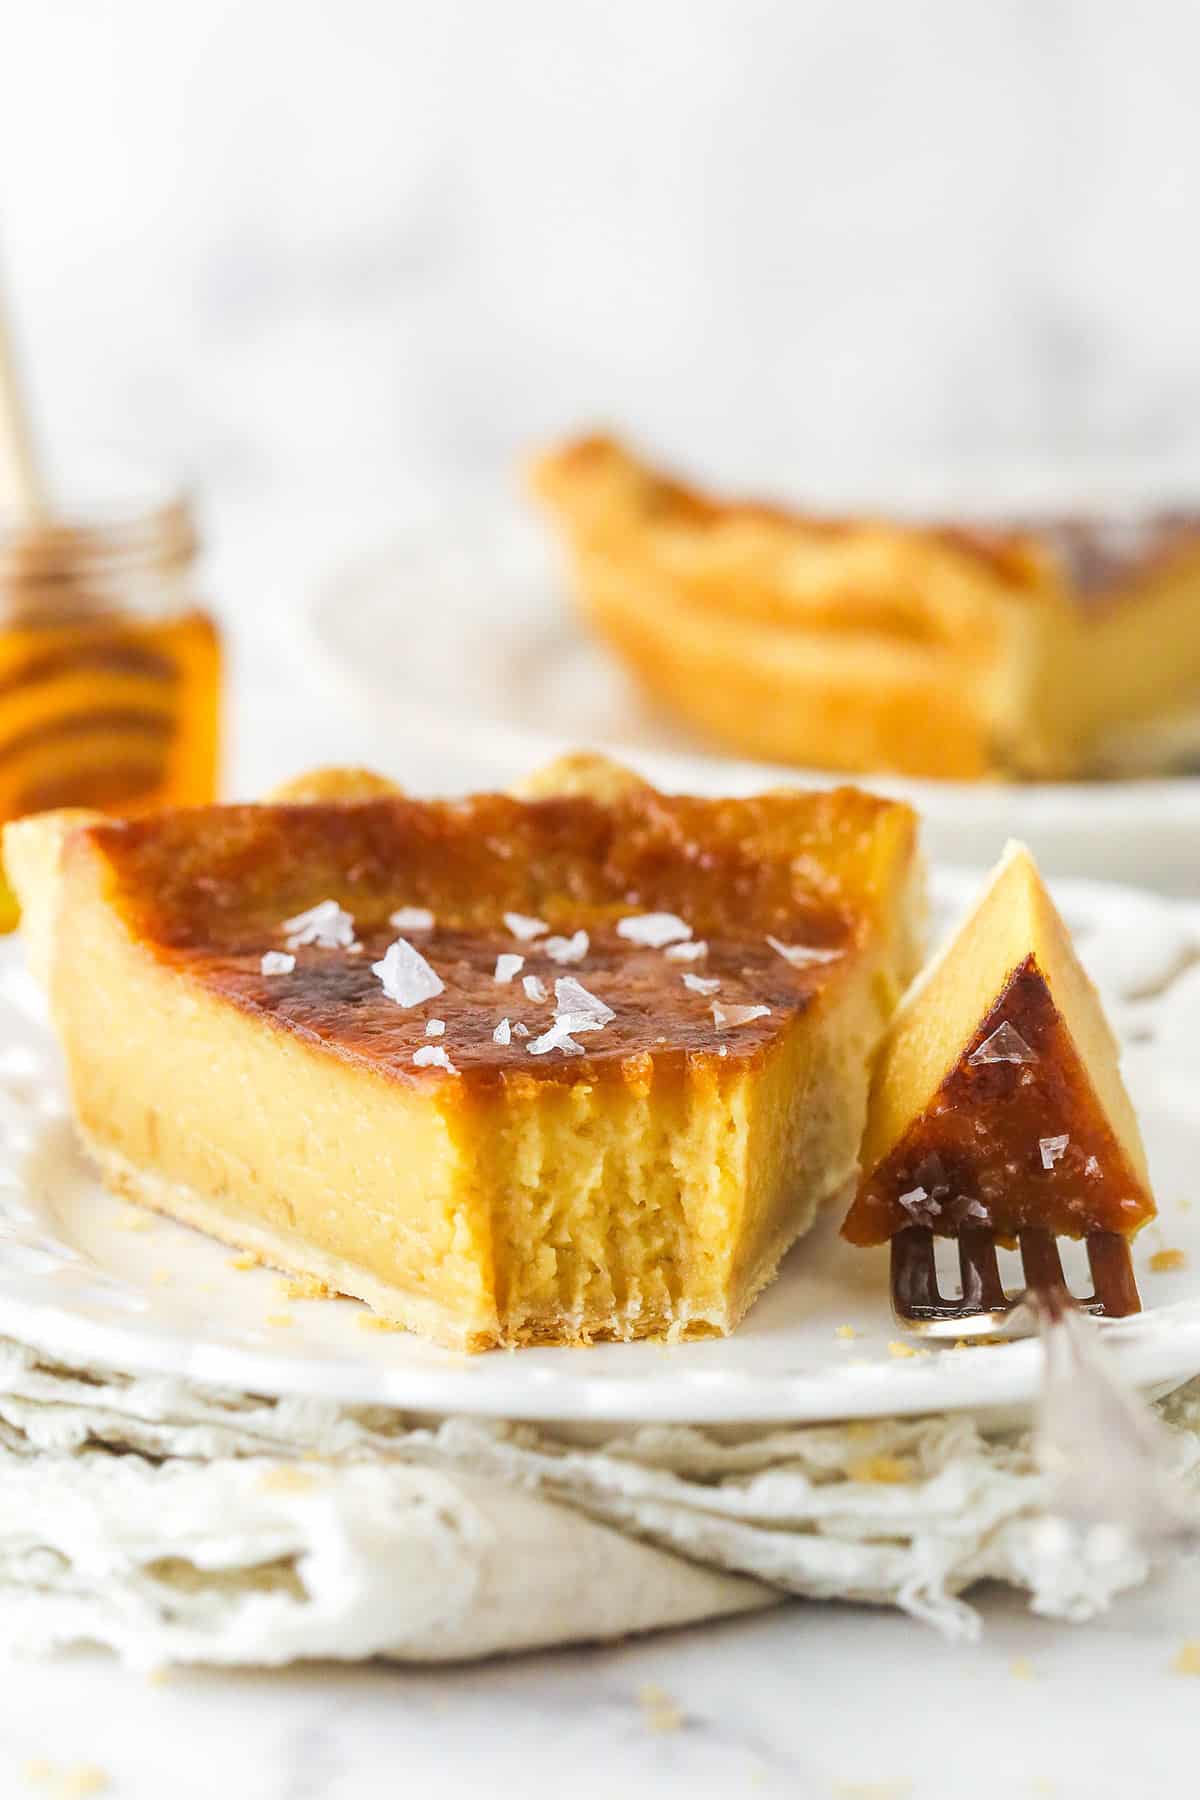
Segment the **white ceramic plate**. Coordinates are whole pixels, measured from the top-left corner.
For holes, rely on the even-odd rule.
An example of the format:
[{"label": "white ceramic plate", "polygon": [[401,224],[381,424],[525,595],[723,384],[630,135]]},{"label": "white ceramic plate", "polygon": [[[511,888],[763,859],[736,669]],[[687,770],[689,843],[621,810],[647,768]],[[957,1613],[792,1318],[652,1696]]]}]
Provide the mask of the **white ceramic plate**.
[{"label": "white ceramic plate", "polygon": [[[649,708],[616,662],[577,625],[547,534],[521,514],[467,509],[448,521],[415,527],[392,546],[341,571],[316,598],[309,613],[309,638],[321,662],[357,708],[368,704],[379,717],[394,768],[402,769],[406,753],[462,770],[467,785],[500,785],[569,746],[603,748],[634,763],[663,788],[700,793],[750,793],[780,783],[830,785],[846,777],[729,758],[715,753]],[[984,864],[993,860],[1009,835],[1025,839],[1049,873],[1139,882],[1191,898],[1199,894],[1200,776],[1100,783],[1004,785],[922,781],[872,775],[871,788],[911,801],[924,816],[927,848],[937,861]]]},{"label": "white ceramic plate", "polygon": [[[886,1251],[854,1251],[839,1240],[833,1215],[791,1254],[779,1278],[733,1338],[669,1347],[635,1344],[464,1357],[404,1335],[361,1330],[364,1310],[352,1301],[289,1301],[271,1271],[235,1269],[229,1249],[106,1195],[74,1144],[55,1047],[12,942],[0,947],[0,1331],[61,1355],[266,1393],[286,1393],[427,1411],[573,1420],[708,1421],[814,1420],[1025,1403],[1037,1388],[1039,1349],[1033,1342],[898,1358],[888,1347],[901,1339],[889,1315]],[[1134,1251],[1147,1312],[1103,1329],[1131,1380],[1150,1385],[1200,1372],[1200,908],[1119,888],[1064,883],[1058,893],[1126,1044],[1127,1071],[1146,1131],[1163,1219],[1140,1236]],[[976,878],[946,874],[935,883],[940,928],[967,902]],[[1186,1250],[1186,1269],[1154,1274],[1148,1258],[1163,1246]]]}]

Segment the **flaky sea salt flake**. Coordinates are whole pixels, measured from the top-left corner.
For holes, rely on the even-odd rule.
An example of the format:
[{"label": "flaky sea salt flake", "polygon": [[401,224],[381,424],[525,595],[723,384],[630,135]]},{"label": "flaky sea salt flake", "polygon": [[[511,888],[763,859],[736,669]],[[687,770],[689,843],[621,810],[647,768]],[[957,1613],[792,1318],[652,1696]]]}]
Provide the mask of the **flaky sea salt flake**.
[{"label": "flaky sea salt flake", "polygon": [[512,1026],[512,1036],[524,1039],[530,1036],[529,1027],[520,1021],[515,1021]]},{"label": "flaky sea salt flake", "polygon": [[262,956],[260,965],[262,974],[266,976],[280,975],[292,972],[296,965],[296,959],[293,954],[275,951],[269,951]]},{"label": "flaky sea salt flake", "polygon": [[531,941],[545,935],[549,929],[548,925],[540,919],[515,912],[505,912],[502,919],[509,933],[523,941]]},{"label": "flaky sea salt flake", "polygon": [[580,963],[589,951],[589,938],[587,932],[581,929],[575,932],[571,937],[557,936],[548,937],[540,947],[550,959],[561,966]]},{"label": "flaky sea salt flake", "polygon": [[354,922],[352,916],[341,908],[335,900],[328,899],[285,921],[282,928],[287,935],[286,942],[289,950],[310,946],[325,948],[347,948],[355,941]]},{"label": "flaky sea salt flake", "polygon": [[951,1219],[960,1225],[971,1220],[988,1221],[990,1216],[987,1207],[977,1198],[961,1194],[956,1196],[949,1210]]},{"label": "flaky sea salt flake", "polygon": [[898,1196],[898,1203],[912,1219],[915,1223],[924,1225],[930,1223],[937,1210],[936,1204],[932,1202],[928,1190],[919,1185]]},{"label": "flaky sea salt flake", "polygon": [[524,956],[514,953],[502,953],[497,957],[494,973],[494,980],[501,985],[509,983],[524,965]]},{"label": "flaky sea salt flake", "polygon": [[766,943],[794,968],[828,963],[841,957],[843,953],[840,949],[829,949],[797,944],[786,944],[774,937],[767,934]]},{"label": "flaky sea salt flake", "polygon": [[572,1022],[569,1017],[556,1018],[550,1029],[528,1043],[527,1050],[531,1055],[544,1055],[555,1049],[559,1049],[566,1055],[584,1054],[584,1047],[575,1040],[571,1033]]},{"label": "flaky sea salt flake", "polygon": [[548,991],[540,977],[536,975],[528,975],[523,978],[523,988],[528,998],[535,1003],[543,1003],[549,998]]},{"label": "flaky sea salt flake", "polygon": [[440,1045],[428,1044],[420,1047],[413,1054],[412,1061],[415,1066],[422,1067],[436,1066],[452,1073],[458,1072],[444,1047]]},{"label": "flaky sea salt flake", "polygon": [[493,1042],[498,1045],[505,1046],[510,1045],[512,1038],[512,1029],[509,1019],[505,1016],[495,1027],[492,1034]]},{"label": "flaky sea salt flake", "polygon": [[673,961],[689,962],[701,959],[707,955],[708,945],[706,940],[693,940],[671,944],[664,951],[665,957]]},{"label": "flaky sea salt flake", "polygon": [[439,1018],[430,1018],[427,1022],[425,1028],[426,1037],[439,1037],[445,1034],[446,1026],[445,1021]]},{"label": "flaky sea salt flake", "polygon": [[574,1021],[571,1029],[583,1029],[585,1021],[594,1021],[589,1028],[600,1029],[616,1016],[613,1009],[589,991],[576,979],[568,976],[555,981],[556,1018],[568,1016]]},{"label": "flaky sea salt flake", "polygon": [[1011,1024],[1004,1020],[976,1049],[967,1059],[970,1066],[1004,1063],[1025,1064],[1037,1062],[1036,1054]]},{"label": "flaky sea salt flake", "polygon": [[621,919],[616,926],[617,935],[631,943],[650,948],[663,948],[674,943],[691,939],[693,929],[677,916],[669,913],[645,913]]},{"label": "flaky sea salt flake", "polygon": [[1051,1170],[1062,1157],[1070,1141],[1068,1133],[1039,1139],[1039,1147],[1043,1169]]},{"label": "flaky sea salt flake", "polygon": [[434,928],[435,920],[433,912],[427,908],[412,906],[403,906],[389,916],[389,922],[399,933],[429,931]]},{"label": "flaky sea salt flake", "polygon": [[766,1004],[722,1006],[714,1001],[710,1009],[717,1032],[721,1032],[738,1027],[760,1017],[769,1015],[771,1010]]},{"label": "flaky sea salt flake", "polygon": [[399,937],[387,950],[383,958],[372,965],[372,971],[379,979],[388,998],[403,1007],[410,1007],[432,998],[444,990],[443,982],[421,953],[405,939]]},{"label": "flaky sea salt flake", "polygon": [[711,977],[702,977],[686,971],[682,977],[683,985],[691,991],[704,995],[711,995],[717,993],[721,986],[720,978]]}]

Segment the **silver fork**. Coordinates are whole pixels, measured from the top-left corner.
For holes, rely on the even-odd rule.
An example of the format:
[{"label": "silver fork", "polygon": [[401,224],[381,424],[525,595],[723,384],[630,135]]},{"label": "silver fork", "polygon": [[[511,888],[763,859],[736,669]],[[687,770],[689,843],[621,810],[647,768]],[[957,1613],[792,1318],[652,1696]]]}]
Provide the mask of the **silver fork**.
[{"label": "silver fork", "polygon": [[962,1295],[945,1297],[938,1288],[933,1231],[924,1226],[906,1227],[891,1240],[892,1308],[898,1322],[913,1334],[971,1342],[1040,1334],[1043,1351],[1042,1387],[1035,1422],[1035,1455],[1048,1481],[1046,1511],[1082,1533],[1115,1528],[1132,1546],[1144,1552],[1196,1543],[1196,1511],[1172,1472],[1171,1438],[1143,1400],[1121,1383],[1085,1315],[1108,1320],[1138,1313],[1141,1305],[1126,1238],[1098,1231],[1085,1239],[1094,1291],[1080,1300],[1069,1293],[1055,1237],[1041,1228],[1022,1231],[1019,1238],[1025,1286],[1009,1294],[1000,1277],[995,1239],[988,1228],[967,1225],[958,1234]]},{"label": "silver fork", "polygon": [[[934,1234],[928,1226],[912,1225],[900,1230],[891,1240],[892,1306],[898,1320],[915,1334],[945,1338],[1029,1335],[1029,1322],[1019,1317],[1017,1306],[1027,1293],[1058,1293],[1070,1299],[1055,1236],[1043,1228],[1020,1231],[1019,1240],[1025,1280],[1023,1289],[1009,1295],[1001,1280],[994,1234],[988,1227],[963,1223],[957,1238],[961,1277],[962,1296],[943,1297],[937,1283]],[[1074,1304],[1098,1317],[1125,1317],[1142,1310],[1126,1239],[1115,1232],[1091,1232],[1085,1240],[1093,1284],[1093,1293]]]}]

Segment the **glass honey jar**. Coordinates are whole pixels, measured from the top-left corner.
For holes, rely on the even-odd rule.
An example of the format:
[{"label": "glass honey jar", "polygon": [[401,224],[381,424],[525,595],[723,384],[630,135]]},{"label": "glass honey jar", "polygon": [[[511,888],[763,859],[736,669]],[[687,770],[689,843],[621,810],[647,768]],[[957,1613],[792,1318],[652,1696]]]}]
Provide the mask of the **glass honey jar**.
[{"label": "glass honey jar", "polygon": [[[165,804],[205,803],[215,798],[218,758],[221,655],[217,626],[197,602],[193,583],[198,541],[190,507],[181,496],[0,524],[0,823],[29,812],[75,806],[129,813]],[[8,887],[0,887],[0,930],[16,923],[16,907]]]}]

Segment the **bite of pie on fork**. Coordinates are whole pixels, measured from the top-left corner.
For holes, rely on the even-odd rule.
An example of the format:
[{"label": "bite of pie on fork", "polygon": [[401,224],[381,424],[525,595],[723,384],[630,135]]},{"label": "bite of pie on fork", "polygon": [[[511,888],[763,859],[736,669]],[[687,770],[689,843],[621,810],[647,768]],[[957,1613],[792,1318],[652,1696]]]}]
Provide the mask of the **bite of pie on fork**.
[{"label": "bite of pie on fork", "polygon": [[[1095,1314],[1121,1317],[1141,1308],[1127,1244],[1155,1212],[1140,1129],[1119,1069],[1118,1047],[1097,994],[1027,849],[1012,843],[961,928],[912,986],[894,1017],[874,1074],[858,1190],[842,1231],[856,1245],[891,1243],[893,1306],[910,1329],[936,1336],[983,1335],[1008,1330],[1016,1299],[1002,1284],[996,1249],[1019,1244],[1027,1289],[1067,1293],[1057,1238],[1084,1240],[1094,1289],[1076,1302]],[[934,1267],[937,1237],[957,1239],[962,1294],[942,1294]]]}]

